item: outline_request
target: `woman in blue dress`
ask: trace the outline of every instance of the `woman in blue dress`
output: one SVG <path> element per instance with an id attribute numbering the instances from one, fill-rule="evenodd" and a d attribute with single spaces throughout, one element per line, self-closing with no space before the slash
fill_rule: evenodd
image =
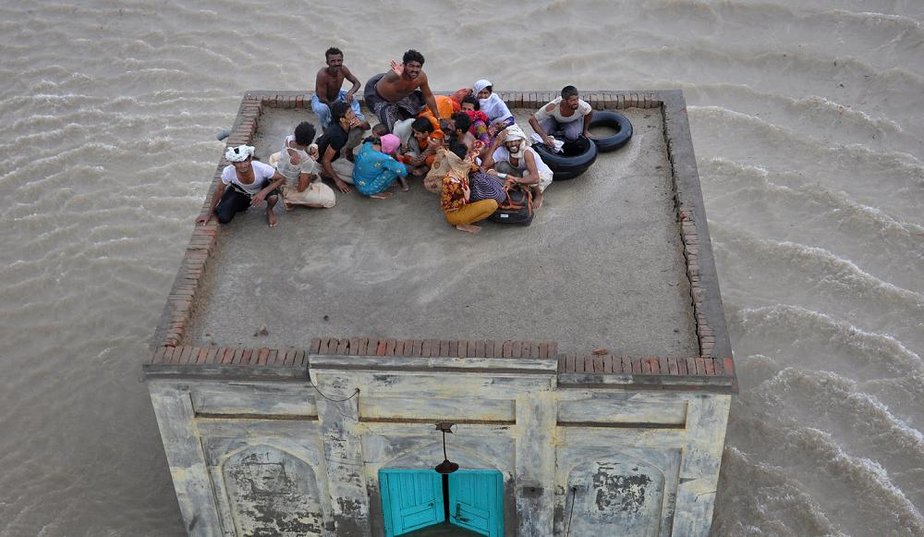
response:
<path id="1" fill-rule="evenodd" d="M 397 136 L 389 133 L 380 138 L 374 136 L 367 139 L 362 145 L 354 160 L 353 179 L 358 191 L 363 195 L 376 199 L 385 199 L 391 196 L 391 192 L 384 192 L 397 180 L 401 180 L 403 189 L 407 190 L 404 178 L 408 173 L 407 167 L 393 158 L 389 153 L 396 150 L 400 142 Z"/>

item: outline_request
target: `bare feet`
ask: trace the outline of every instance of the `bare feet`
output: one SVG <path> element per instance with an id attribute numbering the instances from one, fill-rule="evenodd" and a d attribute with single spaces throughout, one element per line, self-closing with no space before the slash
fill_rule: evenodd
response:
<path id="1" fill-rule="evenodd" d="M 393 194 L 390 192 L 383 192 L 375 194 L 368 196 L 373 199 L 382 200 L 390 198 Z"/>
<path id="2" fill-rule="evenodd" d="M 276 227 L 278 222 L 275 214 L 272 208 L 268 207 L 266 211 L 268 224 L 270 228 Z"/>
<path id="3" fill-rule="evenodd" d="M 543 201 L 543 195 L 541 192 L 535 191 L 534 194 L 533 201 L 532 205 L 534 210 L 541 208 Z"/>
<path id="4" fill-rule="evenodd" d="M 398 180 L 400 184 L 402 192 L 408 192 L 409 190 L 409 186 L 406 179 L 403 177 L 399 177 Z"/>
<path id="5" fill-rule="evenodd" d="M 456 229 L 470 233 L 475 234 L 479 233 L 481 231 L 481 227 L 470 224 L 462 224 L 456 226 L 455 225 Z"/>
<path id="6" fill-rule="evenodd" d="M 293 210 L 293 206 L 292 205 L 285 201 L 284 202 L 284 208 L 286 212 Z"/>

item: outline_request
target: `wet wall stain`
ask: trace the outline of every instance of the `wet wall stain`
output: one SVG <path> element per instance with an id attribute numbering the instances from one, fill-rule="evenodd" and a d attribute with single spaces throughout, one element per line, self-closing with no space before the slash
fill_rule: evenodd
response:
<path id="1" fill-rule="evenodd" d="M 610 513 L 615 512 L 633 515 L 639 513 L 645 504 L 647 487 L 653 482 L 647 474 L 623 475 L 615 472 L 612 467 L 605 465 L 599 465 L 597 471 L 593 476 L 593 486 L 596 490 L 595 502 L 597 510 L 603 513 Z M 638 471 L 637 467 L 632 471 Z"/>
<path id="2" fill-rule="evenodd" d="M 298 471 L 304 463 L 272 450 L 250 452 L 225 468 L 225 479 L 238 511 L 242 534 L 256 537 L 321 535 L 323 520 L 315 498 L 305 488 L 306 481 L 315 479 L 312 472 Z"/>

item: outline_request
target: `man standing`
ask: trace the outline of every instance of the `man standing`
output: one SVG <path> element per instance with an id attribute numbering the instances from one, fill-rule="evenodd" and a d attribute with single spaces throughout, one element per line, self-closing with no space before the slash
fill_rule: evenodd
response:
<path id="1" fill-rule="evenodd" d="M 311 101 L 312 109 L 318 116 L 322 132 L 330 126 L 331 120 L 330 105 L 335 102 L 341 101 L 350 105 L 362 129 L 367 131 L 370 127 L 360 109 L 359 102 L 352 97 L 362 87 L 360 82 L 343 63 L 343 53 L 339 48 L 331 47 L 325 52 L 326 62 L 326 67 L 319 70 L 316 77 L 315 93 Z M 353 86 L 348 90 L 342 90 L 344 80 L 351 82 Z"/>
<path id="2" fill-rule="evenodd" d="M 415 118 L 425 106 L 429 108 L 435 117 L 439 117 L 438 107 L 429 85 L 427 75 L 421 70 L 425 60 L 421 52 L 411 49 L 404 54 L 401 65 L 391 60 L 391 71 L 375 75 L 367 82 L 364 95 L 367 106 L 377 115 L 380 121 L 388 126 L 389 130 L 399 136 L 405 144 L 410 131 L 400 133 L 395 131 L 395 124 L 401 121 L 403 127 L 406 120 Z"/>
<path id="3" fill-rule="evenodd" d="M 529 124 L 547 146 L 554 148 L 554 142 L 550 136 L 561 130 L 567 142 L 576 140 L 581 136 L 590 137 L 588 131 L 593 112 L 590 104 L 580 99 L 578 90 L 570 85 L 563 88 L 560 96 L 539 109 L 534 115 L 529 118 Z"/>

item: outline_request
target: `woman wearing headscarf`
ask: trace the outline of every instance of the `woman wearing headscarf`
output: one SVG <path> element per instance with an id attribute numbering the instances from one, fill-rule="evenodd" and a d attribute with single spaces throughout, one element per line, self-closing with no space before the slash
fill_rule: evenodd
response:
<path id="1" fill-rule="evenodd" d="M 285 182 L 285 177 L 271 166 L 252 159 L 255 147 L 246 145 L 226 149 L 225 158 L 232 163 L 224 168 L 210 204 L 209 213 L 198 216 L 196 223 L 206 224 L 214 214 L 222 224 L 229 223 L 237 212 L 246 211 L 251 205 L 257 205 L 265 200 L 267 204 L 266 212 L 268 225 L 274 228 L 277 224 L 277 219 L 273 209 L 279 197 L 278 187 Z"/>
<path id="2" fill-rule="evenodd" d="M 392 157 L 400 144 L 399 138 L 393 134 L 387 134 L 380 137 L 372 137 L 363 143 L 356 157 L 353 172 L 354 185 L 361 194 L 377 199 L 385 199 L 391 196 L 391 192 L 384 192 L 397 180 L 402 180 L 402 189 L 407 190 L 407 186 L 403 179 L 408 173 L 407 167 Z"/>
<path id="3" fill-rule="evenodd" d="M 448 172 L 441 178 L 440 199 L 440 205 L 448 222 L 460 230 L 472 233 L 477 233 L 482 229 L 474 223 L 486 219 L 498 209 L 498 202 L 494 199 L 472 200 L 471 195 L 471 189 L 469 181 L 469 172 L 472 166 L 471 156 L 467 155 L 467 149 L 465 145 L 455 141 L 447 151 L 447 155 L 450 160 L 457 159 L 458 163 L 450 166 Z"/>
<path id="4" fill-rule="evenodd" d="M 502 178 L 506 179 L 506 184 L 521 184 L 529 187 L 533 193 L 534 205 L 536 209 L 541 208 L 543 192 L 552 182 L 553 172 L 542 160 L 539 154 L 529 146 L 526 135 L 518 125 L 511 125 L 499 133 L 492 144 L 485 153 L 486 156 L 482 164 L 485 169 L 494 168 Z"/>
<path id="5" fill-rule="evenodd" d="M 515 119 L 507 106 L 501 98 L 493 92 L 493 84 L 488 80 L 482 79 L 475 82 L 473 89 L 475 95 L 479 102 L 480 109 L 488 118 L 488 124 L 493 127 L 498 131 L 515 123 Z"/>

